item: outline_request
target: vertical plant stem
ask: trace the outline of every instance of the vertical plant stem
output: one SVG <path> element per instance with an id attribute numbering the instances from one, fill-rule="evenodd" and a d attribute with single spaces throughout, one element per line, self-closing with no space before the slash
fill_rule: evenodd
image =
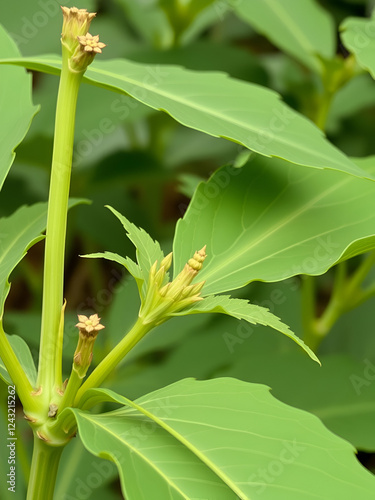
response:
<path id="1" fill-rule="evenodd" d="M 317 112 L 314 119 L 315 123 L 320 129 L 324 131 L 327 120 L 334 95 L 334 93 L 326 90 L 321 97 L 320 103 L 317 108 Z"/>
<path id="2" fill-rule="evenodd" d="M 44 271 L 42 321 L 39 366 L 38 385 L 43 387 L 43 394 L 50 394 L 53 388 L 56 362 L 58 335 L 61 311 L 63 300 L 63 284 L 65 245 L 67 214 L 73 149 L 75 116 L 78 93 L 83 73 L 75 73 L 70 71 L 68 65 L 68 54 L 63 53 L 63 61 L 56 112 L 54 143 L 47 223 Z"/>
<path id="3" fill-rule="evenodd" d="M 34 436 L 34 444 L 29 484 L 28 485 L 27 500 L 49 500 L 53 499 L 53 495 L 60 458 L 64 447 L 62 446 L 58 447 L 50 446 L 36 436 Z"/>
<path id="4" fill-rule="evenodd" d="M 319 344 L 314 326 L 315 322 L 315 317 L 316 313 L 315 309 L 316 305 L 315 288 L 316 278 L 307 275 L 302 277 L 302 288 L 301 292 L 302 304 L 302 322 L 304 335 L 303 338 L 304 342 L 313 350 L 315 350 Z"/>

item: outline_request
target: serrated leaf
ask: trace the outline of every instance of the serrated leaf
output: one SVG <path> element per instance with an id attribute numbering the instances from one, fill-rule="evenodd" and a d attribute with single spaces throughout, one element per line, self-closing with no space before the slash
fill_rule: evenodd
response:
<path id="1" fill-rule="evenodd" d="M 252 304 L 246 300 L 233 298 L 229 296 L 222 295 L 220 296 L 209 296 L 204 298 L 204 300 L 197 302 L 187 309 L 173 315 L 180 316 L 189 314 L 210 313 L 222 313 L 253 324 L 260 324 L 264 326 L 268 326 L 282 333 L 290 338 L 295 342 L 315 361 L 320 364 L 319 360 L 312 350 L 298 337 L 293 333 L 287 325 L 281 322 L 279 318 L 272 314 L 267 308 Z"/>
<path id="2" fill-rule="evenodd" d="M 136 247 L 137 264 L 128 257 L 125 258 L 111 252 L 97 253 L 83 256 L 90 258 L 103 258 L 117 262 L 125 267 L 136 280 L 139 292 L 143 300 L 145 291 L 143 284 L 148 282 L 149 272 L 152 265 L 157 261 L 160 263 L 164 256 L 159 243 L 151 238 L 146 231 L 136 226 L 117 211 L 108 205 L 108 209 L 119 219 L 127 233 L 128 237 Z"/>
<path id="3" fill-rule="evenodd" d="M 178 222 L 174 242 L 174 277 L 195 249 L 207 244 L 207 257 L 199 276 L 199 281 L 206 280 L 203 292 L 207 295 L 216 294 L 239 288 L 252 281 L 279 281 L 298 274 L 321 275 L 336 263 L 375 248 L 375 187 L 371 181 L 359 179 L 336 172 L 304 171 L 281 160 L 256 157 L 240 169 L 225 167 L 217 171 L 207 183 L 200 184 L 183 219 Z M 375 157 L 355 161 L 370 173 L 375 173 Z"/>
<path id="4" fill-rule="evenodd" d="M 336 45 L 336 31 L 333 19 L 329 12 L 323 9 L 317 1 L 313 0 L 298 1 L 294 0 L 249 0 L 245 1 L 227 0 L 233 7 L 236 13 L 258 31 L 266 36 L 277 46 L 316 72 L 322 72 L 323 68 L 317 55 L 330 59 L 334 57 Z"/>
<path id="5" fill-rule="evenodd" d="M 360 66 L 369 71 L 373 78 L 375 78 L 375 58 L 374 54 L 375 48 L 375 13 L 374 11 L 371 19 L 359 18 L 348 18 L 340 25 L 341 37 L 347 49 L 354 54 L 356 59 Z"/>
<path id="6" fill-rule="evenodd" d="M 0 149 L 0 191 L 15 157 L 14 150 L 21 142 L 29 129 L 32 119 L 38 111 L 38 107 L 33 105 L 31 96 L 32 82 L 31 75 L 24 70 L 20 68 L 8 66 L 0 66 L 0 108 L 1 112 L 0 133 L 1 140 Z M 0 57 L 20 57 L 20 54 L 14 42 L 7 34 L 0 24 Z"/>
<path id="7" fill-rule="evenodd" d="M 135 278 L 139 292 L 141 293 L 143 282 L 144 284 L 144 277 L 140 266 L 136 264 L 133 260 L 128 257 L 125 258 L 113 252 L 106 251 L 104 252 L 95 253 L 91 254 L 83 255 L 80 257 L 89 258 L 103 258 L 111 261 L 116 262 L 125 267 L 131 275 Z"/>
<path id="8" fill-rule="evenodd" d="M 118 464 L 124 494 L 127 499 L 152 498 L 151 485 L 163 494 L 159 498 L 218 498 L 250 500 L 261 498 L 268 500 L 294 500 L 337 497 L 343 500 L 372 500 L 375 481 L 374 476 L 359 464 L 349 443 L 329 432 L 315 416 L 288 406 L 273 398 L 266 386 L 251 384 L 229 378 L 204 381 L 184 380 L 145 396 L 133 402 L 108 390 L 90 390 L 84 396 L 86 404 L 101 398 L 129 406 L 103 415 L 92 415 L 76 409 L 72 410 L 76 418 L 81 438 L 85 446 L 91 453 L 112 459 Z M 214 481 L 215 476 L 225 484 L 224 496 L 219 494 L 219 483 Z"/>
<path id="9" fill-rule="evenodd" d="M 164 254 L 160 247 L 159 243 L 151 238 L 146 231 L 141 228 L 139 228 L 132 223 L 112 207 L 108 206 L 106 207 L 119 219 L 127 233 L 127 235 L 130 240 L 135 245 L 136 249 L 137 262 L 141 270 L 145 281 L 148 279 L 150 269 L 157 260 L 159 264 L 164 257 Z"/>
<path id="10" fill-rule="evenodd" d="M 95 61 L 88 69 L 83 80 L 91 84 L 130 96 L 152 108 L 166 112 L 183 125 L 206 133 L 213 136 L 225 138 L 238 143 L 262 155 L 280 157 L 294 163 L 315 168 L 339 170 L 360 177 L 369 176 L 324 138 L 324 134 L 313 123 L 284 104 L 277 93 L 253 84 L 239 81 L 217 72 L 196 72 L 173 66 L 148 65 L 122 60 L 112 61 Z M 0 63 L 17 64 L 31 69 L 59 75 L 61 67 L 61 59 L 53 54 L 33 58 L 3 59 Z"/>
<path id="11" fill-rule="evenodd" d="M 44 237 L 41 233 L 45 230 L 47 219 L 47 203 L 38 203 L 31 206 L 24 206 L 19 209 L 9 217 L 0 218 L 0 321 L 3 315 L 4 304 L 10 289 L 10 285 L 8 281 L 9 276 L 15 267 L 26 254 L 28 249 Z M 86 202 L 85 200 L 71 199 L 69 202 L 69 208 L 80 203 Z"/>
<path id="12" fill-rule="evenodd" d="M 18 359 L 32 387 L 36 386 L 37 377 L 37 373 L 33 358 L 29 348 L 27 344 L 21 337 L 14 335 L 6 335 L 6 336 Z M 13 383 L 3 362 L 0 357 L 0 378 L 9 385 Z"/>

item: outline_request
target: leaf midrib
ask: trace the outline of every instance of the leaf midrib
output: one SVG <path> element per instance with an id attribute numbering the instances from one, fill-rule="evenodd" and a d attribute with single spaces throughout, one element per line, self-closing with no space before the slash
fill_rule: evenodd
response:
<path id="1" fill-rule="evenodd" d="M 184 105 L 199 112 L 205 113 L 221 121 L 235 125 L 254 134 L 258 134 L 260 129 L 252 126 L 248 123 L 241 122 L 234 118 L 214 111 L 213 108 L 207 108 L 201 105 L 197 105 L 193 102 L 172 94 L 172 98 L 167 92 L 162 91 L 158 88 L 121 75 L 115 74 L 106 70 L 98 68 L 94 65 L 86 71 L 88 72 L 84 78 L 84 82 L 107 89 L 126 94 L 152 108 L 160 111 L 161 109 L 146 103 L 142 100 L 135 97 L 125 90 L 108 83 L 95 81 L 90 75 L 103 75 L 144 89 L 178 104 Z M 324 161 L 331 165 L 336 165 L 341 170 L 344 164 L 348 170 L 350 167 L 354 172 L 358 169 L 343 155 L 342 161 L 333 158 L 322 153 L 320 149 L 310 149 L 296 141 L 294 142 L 289 140 L 285 137 L 277 136 L 277 142 L 303 154 L 307 154 Z M 300 119 L 308 121 L 304 116 L 300 115 L 281 100 L 279 95 L 266 88 L 257 86 L 261 90 L 278 99 L 278 102 L 289 109 Z M 61 65 L 60 59 L 42 59 L 35 64 L 42 66 L 48 64 L 57 67 L 60 71 Z M 216 135 L 196 126 L 185 125 L 210 135 L 227 139 L 236 139 L 233 137 Z M 15 62 L 35 61 L 35 58 L 16 58 L 11 60 Z M 240 143 L 251 150 L 258 151 L 252 146 L 248 146 L 242 142 Z M 126 64 L 135 65 L 137 64 L 126 60 Z M 232 79 L 235 83 L 243 83 L 243 82 Z M 313 166 L 313 168 L 323 169 L 324 167 Z M 323 133 L 321 132 L 322 139 L 326 140 Z M 176 120 L 184 124 L 181 118 Z M 326 144 L 334 148 L 327 140 Z M 269 155 L 273 157 L 282 157 L 277 155 Z M 308 166 L 308 163 L 297 163 Z M 225 76 L 229 78 L 224 72 L 220 74 Z M 248 86 L 254 86 L 250 83 L 247 83 Z M 319 129 L 316 129 L 316 133 L 319 133 Z M 288 160 L 296 163 L 296 160 Z M 117 61 L 114 58 L 112 62 Z M 206 72 L 209 74 L 213 72 Z"/>
<path id="2" fill-rule="evenodd" d="M 187 500 L 190 500 L 171 479 L 166 476 L 163 471 L 159 468 L 155 462 L 149 460 L 147 456 L 141 453 L 141 451 L 134 447 L 128 442 L 124 440 L 117 434 L 111 431 L 110 428 L 100 423 L 95 418 L 94 425 L 95 425 L 103 429 L 107 433 L 113 436 L 117 440 L 124 444 L 124 445 L 130 449 L 147 463 L 162 477 L 163 477 L 167 484 L 173 487 L 181 496 Z M 83 412 L 79 411 L 79 416 L 86 419 L 93 425 L 93 419 L 89 419 L 90 415 Z"/>

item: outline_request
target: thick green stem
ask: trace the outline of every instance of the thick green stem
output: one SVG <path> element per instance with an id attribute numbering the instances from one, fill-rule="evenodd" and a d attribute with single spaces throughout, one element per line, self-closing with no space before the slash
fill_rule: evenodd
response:
<path id="1" fill-rule="evenodd" d="M 85 392 L 90 389 L 95 387 L 99 387 L 101 384 L 126 355 L 144 336 L 148 332 L 155 326 L 151 324 L 144 325 L 142 320 L 139 317 L 138 319 L 132 328 L 121 341 L 99 364 L 90 375 L 78 391 L 74 402 L 74 406 L 79 406 L 80 399 Z"/>
<path id="2" fill-rule="evenodd" d="M 64 447 L 56 447 L 50 446 L 36 436 L 34 436 L 34 444 L 29 484 L 28 485 L 27 500 L 52 500 L 60 458 Z"/>
<path id="3" fill-rule="evenodd" d="M 313 350 L 318 348 L 321 342 L 330 331 L 334 325 L 343 314 L 358 306 L 374 293 L 375 289 L 362 290 L 361 286 L 375 262 L 375 252 L 371 252 L 363 261 L 350 278 L 347 277 L 346 262 L 341 263 L 337 266 L 333 291 L 329 302 L 323 313 L 320 317 L 315 319 L 312 315 L 311 310 L 307 312 L 304 322 L 305 335 L 304 340 L 309 346 Z M 313 299 L 307 296 L 303 289 L 302 295 L 305 306 L 304 312 L 306 312 L 306 302 Z"/>
<path id="4" fill-rule="evenodd" d="M 302 287 L 301 291 L 302 309 L 302 322 L 304 335 L 303 338 L 304 342 L 314 351 L 319 343 L 314 326 L 315 318 L 316 311 L 315 310 L 316 303 L 315 296 L 315 288 L 316 278 L 307 275 L 302 277 Z"/>
<path id="5" fill-rule="evenodd" d="M 33 389 L 21 365 L 8 340 L 3 329 L 2 323 L 0 320 L 0 356 L 15 386 L 18 395 L 24 408 L 27 408 L 28 411 L 37 411 L 38 405 L 32 395 Z"/>
<path id="6" fill-rule="evenodd" d="M 324 131 L 326 123 L 331 106 L 333 97 L 334 97 L 334 93 L 327 91 L 325 91 L 321 98 L 320 105 L 318 105 L 317 110 L 316 117 L 315 115 L 314 121 L 319 128 Z"/>
<path id="7" fill-rule="evenodd" d="M 39 366 L 38 385 L 43 387 L 43 392 L 50 395 L 53 389 L 55 372 L 59 326 L 63 297 L 64 258 L 68 202 L 73 149 L 75 116 L 78 93 L 83 73 L 75 73 L 70 71 L 68 65 L 68 54 L 63 50 L 63 61 L 56 113 L 54 143 L 46 236 L 43 293 L 42 321 Z"/>

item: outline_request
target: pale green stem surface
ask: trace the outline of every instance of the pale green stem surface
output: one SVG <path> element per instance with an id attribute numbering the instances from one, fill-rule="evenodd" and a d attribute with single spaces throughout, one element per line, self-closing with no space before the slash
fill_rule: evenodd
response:
<path id="1" fill-rule="evenodd" d="M 38 411 L 38 405 L 32 395 L 34 389 L 31 385 L 16 355 L 7 338 L 3 329 L 2 323 L 0 320 L 0 355 L 9 374 L 16 388 L 17 393 L 24 408 L 27 408 L 27 411 Z"/>
<path id="2" fill-rule="evenodd" d="M 99 387 L 104 380 L 110 375 L 112 371 L 121 361 L 128 352 L 153 328 L 152 324 L 144 325 L 141 319 L 139 317 L 138 319 L 132 328 L 119 343 L 115 347 L 98 365 L 89 376 L 77 393 L 74 403 L 74 406 L 79 406 L 79 402 L 83 394 L 88 390 L 92 388 Z"/>
<path id="3" fill-rule="evenodd" d="M 28 485 L 27 500 L 52 500 L 60 458 L 64 447 L 54 447 L 47 444 L 36 436 L 34 436 L 34 444 L 29 484 Z"/>
<path id="4" fill-rule="evenodd" d="M 59 412 L 61 412 L 67 407 L 72 406 L 78 390 L 82 383 L 83 378 L 79 375 L 75 369 L 73 368 L 70 375 L 66 389 L 65 389 L 63 397 L 59 405 Z"/>
<path id="5" fill-rule="evenodd" d="M 54 386 L 54 382 L 57 353 L 62 353 L 58 343 L 60 339 L 58 335 L 63 296 L 64 259 L 68 202 L 71 172 L 74 137 L 75 116 L 78 93 L 83 73 L 72 73 L 68 67 L 68 54 L 64 54 L 63 48 L 63 61 L 56 112 L 54 143 L 47 223 L 44 271 L 42 321 L 38 381 L 38 386 L 43 386 L 43 393 L 50 396 Z"/>
<path id="6" fill-rule="evenodd" d="M 324 131 L 326 123 L 328 117 L 332 102 L 332 100 L 335 94 L 333 92 L 325 91 L 321 98 L 320 104 L 318 107 L 317 112 L 315 116 L 314 122 L 320 129 Z"/>
<path id="7" fill-rule="evenodd" d="M 304 322 L 304 327 L 305 333 L 304 340 L 309 346 L 313 350 L 318 348 L 321 342 L 328 334 L 334 325 L 343 314 L 360 305 L 368 298 L 375 293 L 375 288 L 372 287 L 367 290 L 362 290 L 361 286 L 375 262 L 375 250 L 365 258 L 351 277 L 347 278 L 346 273 L 346 263 L 341 263 L 337 266 L 334 287 L 330 300 L 322 315 L 318 318 L 313 318 L 310 304 L 310 312 Z M 302 298 L 303 304 L 308 302 L 314 300 L 314 296 L 308 295 L 307 291 L 302 289 Z"/>

